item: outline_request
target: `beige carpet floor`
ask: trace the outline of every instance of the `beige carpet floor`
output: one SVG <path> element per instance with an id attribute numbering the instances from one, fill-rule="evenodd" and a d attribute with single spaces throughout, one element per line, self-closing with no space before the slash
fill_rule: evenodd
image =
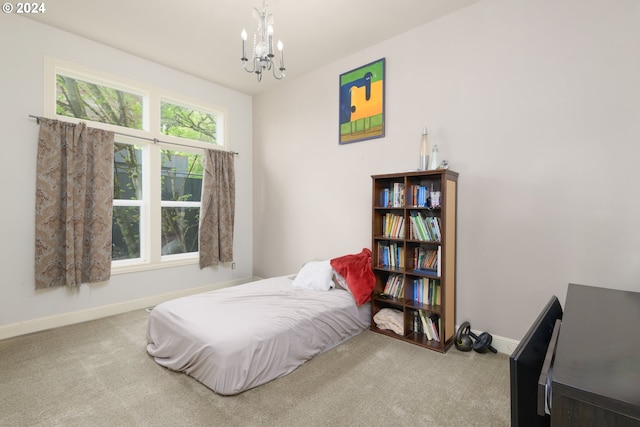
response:
<path id="1" fill-rule="evenodd" d="M 509 426 L 510 420 L 508 355 L 464 353 L 452 348 L 447 354 L 441 354 L 368 331 L 313 359 L 286 376 L 236 396 L 219 396 L 187 375 L 170 371 L 158 365 L 146 353 L 145 331 L 148 313 L 144 310 L 0 341 L 0 426 L 347 426 Z"/>

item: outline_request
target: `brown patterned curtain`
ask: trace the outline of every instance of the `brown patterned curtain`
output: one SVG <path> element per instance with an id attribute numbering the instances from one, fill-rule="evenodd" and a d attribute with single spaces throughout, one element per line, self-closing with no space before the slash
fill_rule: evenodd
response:
<path id="1" fill-rule="evenodd" d="M 35 286 L 39 289 L 61 286 L 78 287 L 83 283 L 92 283 L 106 280 L 110 277 L 111 265 L 114 138 L 113 132 L 90 128 L 83 123 L 75 124 L 40 118 L 40 126 L 37 161 L 36 197 L 35 264 Z"/>
<path id="2" fill-rule="evenodd" d="M 235 186 L 234 153 L 225 151 L 209 149 L 205 150 L 203 162 L 204 170 L 199 229 L 199 256 L 201 269 L 210 266 L 216 266 L 220 263 L 233 261 L 233 241 L 235 206 Z"/>

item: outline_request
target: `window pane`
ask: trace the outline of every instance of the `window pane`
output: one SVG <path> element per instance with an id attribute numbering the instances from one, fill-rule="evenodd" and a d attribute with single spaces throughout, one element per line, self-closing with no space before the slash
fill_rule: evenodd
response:
<path id="1" fill-rule="evenodd" d="M 161 207 L 162 225 L 162 255 L 197 252 L 198 248 L 199 205 L 201 194 L 203 169 L 202 162 L 202 155 L 168 150 L 162 150 L 161 175 L 161 200 L 171 205 Z"/>
<path id="2" fill-rule="evenodd" d="M 114 147 L 114 199 L 138 200 L 142 200 L 142 160 L 140 147 L 128 144 L 122 144 L 116 143 Z"/>
<path id="3" fill-rule="evenodd" d="M 56 113 L 60 115 L 84 119 L 104 123 L 112 124 L 134 129 L 142 129 L 143 103 L 143 96 L 108 87 L 57 74 L 56 79 Z"/>
<path id="4" fill-rule="evenodd" d="M 142 152 L 140 147 L 131 144 L 115 143 L 114 148 L 114 200 L 142 200 Z M 136 259 L 141 257 L 141 243 L 140 239 L 141 219 L 141 208 L 137 206 L 113 206 L 113 223 L 112 227 L 113 233 L 112 260 Z"/>
<path id="5" fill-rule="evenodd" d="M 112 256 L 112 260 L 120 260 L 140 258 L 140 207 L 122 206 L 114 206 L 113 211 L 113 218 L 112 231 L 113 235 Z"/>
<path id="6" fill-rule="evenodd" d="M 194 252 L 198 252 L 199 207 L 162 207 L 162 255 L 167 255 Z"/>
<path id="7" fill-rule="evenodd" d="M 202 178 L 203 174 L 202 155 L 163 150 L 162 153 L 162 168 L 161 172 L 162 188 L 162 201 L 201 201 Z"/>
<path id="8" fill-rule="evenodd" d="M 161 104 L 161 131 L 163 134 L 199 141 L 210 142 L 217 145 L 217 115 L 215 114 L 194 110 L 189 108 L 163 101 Z"/>

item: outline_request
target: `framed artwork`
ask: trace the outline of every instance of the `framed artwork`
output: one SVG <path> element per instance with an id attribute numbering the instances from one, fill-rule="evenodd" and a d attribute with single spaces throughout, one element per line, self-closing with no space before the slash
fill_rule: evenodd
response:
<path id="1" fill-rule="evenodd" d="M 385 57 L 340 75 L 339 112 L 339 144 L 344 144 L 376 138 L 384 137 L 385 133 L 384 101 L 385 89 Z"/>

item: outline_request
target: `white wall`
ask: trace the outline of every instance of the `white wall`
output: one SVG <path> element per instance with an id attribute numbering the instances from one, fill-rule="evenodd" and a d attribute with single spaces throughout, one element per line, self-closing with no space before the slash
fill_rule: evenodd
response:
<path id="1" fill-rule="evenodd" d="M 0 222 L 3 240 L 0 246 L 0 338 L 3 330 L 20 330 L 12 327 L 27 322 L 36 322 L 38 328 L 50 321 L 53 326 L 62 316 L 103 307 L 132 308 L 139 301 L 150 301 L 169 294 L 209 285 L 235 282 L 252 277 L 252 148 L 251 143 L 252 99 L 248 96 L 72 35 L 15 15 L 4 14 L 0 19 L 0 56 L 2 63 L 0 71 L 0 120 L 2 124 L 0 180 L 3 189 Z M 132 81 L 139 82 L 193 99 L 228 107 L 228 135 L 231 149 L 240 153 L 236 158 L 236 211 L 234 254 L 237 269 L 233 270 L 228 266 L 201 270 L 194 265 L 130 274 L 114 275 L 108 283 L 81 286 L 78 292 L 59 288 L 35 292 L 34 287 L 34 241 L 35 169 L 38 127 L 35 120 L 28 118 L 28 114 L 43 115 L 43 59 L 45 54 Z M 106 314 L 110 310 L 97 311 Z"/>
<path id="2" fill-rule="evenodd" d="M 439 145 L 441 154 L 459 174 L 457 323 L 469 319 L 474 329 L 519 340 L 550 297 L 556 294 L 563 304 L 568 282 L 640 291 L 640 110 L 640 24 L 640 4 L 635 0 L 483 0 L 460 11 L 296 79 L 285 80 L 277 88 L 254 98 L 254 267 L 257 276 L 271 276 L 295 271 L 308 259 L 339 256 L 371 246 L 371 175 L 417 168 L 420 132 L 425 123 L 431 130 L 432 142 Z M 386 138 L 338 146 L 338 74 L 386 56 Z"/>

